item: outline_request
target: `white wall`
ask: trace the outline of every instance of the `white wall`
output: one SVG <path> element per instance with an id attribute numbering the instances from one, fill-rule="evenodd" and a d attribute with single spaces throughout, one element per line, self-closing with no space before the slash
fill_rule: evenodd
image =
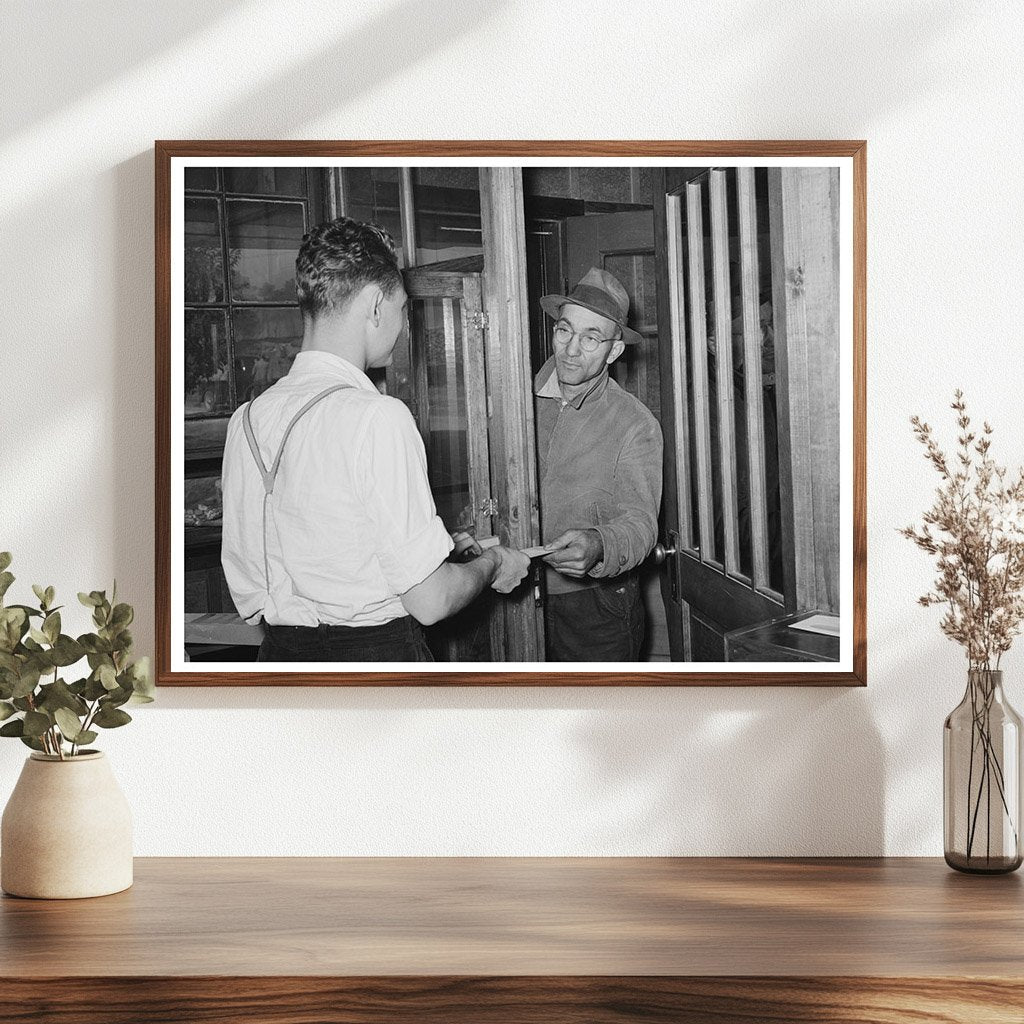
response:
<path id="1" fill-rule="evenodd" d="M 868 689 L 165 689 L 130 727 L 103 737 L 135 813 L 139 854 L 508 854 L 941 854 L 941 723 L 962 692 L 963 657 L 914 600 L 931 578 L 926 558 L 895 533 L 929 502 L 935 482 L 909 432 L 908 417 L 917 411 L 951 435 L 947 404 L 956 385 L 996 428 L 996 456 L 1015 465 L 1023 460 L 1024 222 L 1021 188 L 1024 17 L 1015 3 L 734 3 L 514 0 L 352 0 L 336 6 L 295 0 L 47 3 L 6 0 L 0 7 L 0 548 L 15 552 L 16 588 L 52 581 L 66 597 L 116 579 L 139 611 L 139 649 L 153 645 L 153 139 L 157 138 L 866 138 L 869 142 L 868 344 L 869 680 Z M 5 802 L 26 751 L 16 740 L 0 743 L 0 802 Z M 1010 698 L 1024 711 L 1023 641 L 1005 662 Z"/>

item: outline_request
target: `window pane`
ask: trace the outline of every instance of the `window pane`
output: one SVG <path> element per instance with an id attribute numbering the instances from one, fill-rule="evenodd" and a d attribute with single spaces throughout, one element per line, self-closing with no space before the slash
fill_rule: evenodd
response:
<path id="1" fill-rule="evenodd" d="M 427 355 L 426 372 L 428 393 L 425 442 L 428 458 L 428 475 L 438 513 L 450 532 L 474 526 L 469 484 L 468 430 L 462 357 L 461 302 L 453 299 L 423 299 L 411 301 L 411 326 L 413 350 Z"/>
<path id="2" fill-rule="evenodd" d="M 399 171 L 398 167 L 384 168 L 359 168 L 343 168 L 342 177 L 345 215 L 359 221 L 375 223 L 387 230 L 400 251 L 403 244 L 399 198 Z"/>
<path id="3" fill-rule="evenodd" d="M 228 369 L 228 343 L 224 312 L 217 310 L 202 310 L 185 309 L 185 418 L 223 414 L 232 410 Z"/>
<path id="4" fill-rule="evenodd" d="M 458 187 L 466 183 L 466 179 L 451 178 L 452 185 L 438 185 L 437 169 L 413 169 L 413 183 L 416 230 L 416 263 L 420 265 L 482 255 L 482 235 L 478 178 L 475 183 L 468 181 L 476 187 Z"/>
<path id="5" fill-rule="evenodd" d="M 236 193 L 276 194 L 279 195 L 304 196 L 306 191 L 304 178 L 305 168 L 297 167 L 285 168 L 277 167 L 236 168 L 238 167 L 224 168 L 226 191 Z"/>
<path id="6" fill-rule="evenodd" d="M 185 300 L 190 303 L 221 302 L 224 297 L 223 266 L 221 239 L 217 200 L 212 198 L 185 198 Z"/>
<path id="7" fill-rule="evenodd" d="M 189 190 L 196 190 L 215 191 L 217 186 L 216 168 L 210 167 L 191 167 L 184 170 L 185 189 Z"/>
<path id="8" fill-rule="evenodd" d="M 184 521 L 186 526 L 198 526 L 219 525 L 222 518 L 222 495 L 219 475 L 210 477 L 190 478 L 186 477 L 184 481 L 185 503 Z"/>
<path id="9" fill-rule="evenodd" d="M 228 237 L 231 293 L 233 301 L 295 301 L 295 261 L 305 229 L 303 207 L 300 203 L 230 200 L 227 205 L 228 215 Z"/>
<path id="10" fill-rule="evenodd" d="M 235 310 L 233 319 L 235 383 L 238 405 L 255 397 L 287 373 L 302 343 L 302 319 L 297 307 L 284 308 L 247 308 Z"/>

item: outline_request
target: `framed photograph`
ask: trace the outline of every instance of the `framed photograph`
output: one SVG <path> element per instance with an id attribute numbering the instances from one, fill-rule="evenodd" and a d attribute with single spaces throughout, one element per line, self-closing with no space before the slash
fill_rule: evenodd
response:
<path id="1" fill-rule="evenodd" d="M 156 680 L 163 685 L 865 685 L 865 142 L 219 142 L 156 142 Z"/>

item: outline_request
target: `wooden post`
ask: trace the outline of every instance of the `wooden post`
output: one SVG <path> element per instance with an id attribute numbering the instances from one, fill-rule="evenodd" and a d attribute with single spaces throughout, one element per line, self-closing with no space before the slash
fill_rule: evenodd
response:
<path id="1" fill-rule="evenodd" d="M 484 255 L 484 306 L 487 318 L 486 341 L 486 363 L 489 391 L 489 422 L 492 495 L 497 505 L 497 532 L 503 543 L 520 549 L 540 544 L 539 509 L 529 334 L 522 171 L 515 167 L 481 167 L 480 172 L 481 219 Z M 544 661 L 543 620 L 531 586 L 523 586 L 504 601 L 505 613 L 506 659 L 515 662 Z"/>
<path id="2" fill-rule="evenodd" d="M 768 169 L 779 428 L 786 608 L 795 597 L 795 610 L 817 609 L 839 613 L 839 386 L 838 171 L 830 168 L 788 168 Z"/>

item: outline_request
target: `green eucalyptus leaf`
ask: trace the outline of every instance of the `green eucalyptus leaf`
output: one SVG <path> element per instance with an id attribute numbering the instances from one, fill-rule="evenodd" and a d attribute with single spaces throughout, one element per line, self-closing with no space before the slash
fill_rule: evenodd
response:
<path id="1" fill-rule="evenodd" d="M 6 570 L 10 566 L 12 559 L 11 553 L 7 551 L 0 551 L 0 571 Z"/>
<path id="2" fill-rule="evenodd" d="M 54 718 L 63 736 L 72 742 L 79 742 L 79 736 L 82 731 L 82 722 L 76 714 L 67 708 L 61 707 L 54 711 Z"/>
<path id="3" fill-rule="evenodd" d="M 96 671 L 96 675 L 106 690 L 111 691 L 118 688 L 118 684 L 116 674 L 112 665 L 102 664 Z"/>
<path id="4" fill-rule="evenodd" d="M 59 612 L 53 611 L 45 619 L 41 627 L 43 632 L 51 644 L 55 644 L 61 633 L 61 618 Z"/>
<path id="5" fill-rule="evenodd" d="M 87 651 L 92 654 L 104 654 L 109 655 L 112 650 L 109 640 L 96 634 L 84 634 L 78 638 L 78 643 Z"/>
<path id="6" fill-rule="evenodd" d="M 22 735 L 20 738 L 22 743 L 23 743 L 35 751 L 44 752 L 47 750 L 46 749 L 40 740 L 34 737 L 29 737 Z M 0 729 L 0 734 L 2 734 L 2 729 Z"/>
<path id="7" fill-rule="evenodd" d="M 139 697 L 148 697 L 151 701 L 155 693 L 155 685 L 152 678 L 150 660 L 148 656 L 139 659 L 130 666 L 128 670 L 132 680 L 135 694 Z"/>
<path id="8" fill-rule="evenodd" d="M 131 716 L 120 708 L 104 705 L 100 709 L 94 717 L 93 722 L 97 727 L 108 729 L 116 728 L 128 724 L 132 720 Z"/>
<path id="9" fill-rule="evenodd" d="M 106 689 L 95 675 L 91 675 L 85 682 L 85 686 L 82 694 L 83 698 L 88 701 L 95 701 L 106 695 L 108 691 Z"/>
<path id="10" fill-rule="evenodd" d="M 94 593 L 86 594 L 82 592 L 78 592 L 78 599 L 80 603 L 87 607 L 95 607 L 98 602 Z"/>
<path id="11" fill-rule="evenodd" d="M 14 582 L 15 578 L 11 573 L 4 571 L 0 572 L 0 600 L 4 596 L 12 583 Z"/>
<path id="12" fill-rule="evenodd" d="M 46 608 L 53 610 L 52 609 L 53 602 L 55 598 L 55 588 L 52 586 L 47 586 L 44 595 Z"/>
<path id="13" fill-rule="evenodd" d="M 92 743 L 97 738 L 98 734 L 96 731 L 89 730 L 85 730 L 80 733 L 75 741 L 78 745 L 82 745 Z"/>
<path id="14" fill-rule="evenodd" d="M 75 640 L 69 636 L 61 634 L 55 642 L 52 653 L 53 663 L 57 666 L 69 666 L 78 662 L 86 653 L 83 647 Z"/>
<path id="15" fill-rule="evenodd" d="M 24 723 L 24 735 L 31 737 L 40 737 L 48 731 L 52 724 L 50 716 L 44 713 L 36 711 L 30 711 L 25 714 Z"/>
<path id="16" fill-rule="evenodd" d="M 38 628 L 31 627 L 29 631 L 30 638 L 38 645 L 47 645 L 51 643 L 50 638 Z"/>
<path id="17" fill-rule="evenodd" d="M 16 697 L 21 698 L 30 696 L 35 690 L 39 682 L 40 676 L 40 672 L 38 667 L 31 665 L 26 665 L 23 669 L 21 674 L 17 683 L 13 688 L 12 697 Z"/>
<path id="18" fill-rule="evenodd" d="M 21 662 L 16 656 L 8 652 L 0 651 L 0 671 L 8 671 L 16 674 L 20 674 Z"/>
<path id="19" fill-rule="evenodd" d="M 20 711 L 26 712 L 32 710 L 34 706 L 30 697 L 17 697 L 11 699 L 11 703 Z"/>
<path id="20" fill-rule="evenodd" d="M 130 685 L 123 687 L 119 687 L 114 690 L 108 692 L 101 702 L 103 706 L 119 707 L 129 702 L 132 696 L 133 691 Z"/>
<path id="21" fill-rule="evenodd" d="M 119 603 L 113 607 L 110 619 L 110 626 L 120 629 L 130 625 L 134 617 L 134 612 L 132 606 L 126 603 Z"/>
<path id="22" fill-rule="evenodd" d="M 2 726 L 0 726 L 0 737 L 20 737 L 24 735 L 24 720 L 20 718 L 7 722 Z"/>
<path id="23" fill-rule="evenodd" d="M 14 705 L 6 701 L 0 701 L 0 721 L 4 721 L 18 712 Z"/>
<path id="24" fill-rule="evenodd" d="M 19 604 L 12 604 L 7 606 L 10 609 L 16 608 L 22 610 L 28 618 L 32 618 L 30 617 L 44 618 L 44 613 L 36 607 Z"/>
<path id="25" fill-rule="evenodd" d="M 42 606 L 46 604 L 45 597 L 45 588 L 34 583 L 31 588 Z"/>
<path id="26" fill-rule="evenodd" d="M 33 654 L 38 655 L 43 649 L 39 643 L 29 636 L 22 637 L 22 644 L 25 649 Z"/>
<path id="27" fill-rule="evenodd" d="M 61 678 L 52 683 L 41 686 L 39 697 L 36 702 L 37 709 L 54 712 L 59 708 L 67 709 L 79 717 L 84 717 L 88 712 L 88 705 L 68 687 L 67 683 Z"/>

